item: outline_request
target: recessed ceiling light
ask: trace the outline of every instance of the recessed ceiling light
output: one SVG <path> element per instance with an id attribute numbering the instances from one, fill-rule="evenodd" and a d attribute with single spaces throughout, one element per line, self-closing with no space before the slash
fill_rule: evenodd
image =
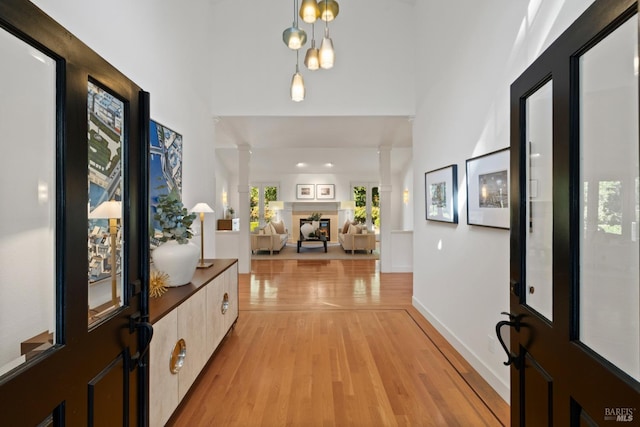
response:
<path id="1" fill-rule="evenodd" d="M 298 167 L 305 167 L 306 165 L 305 163 L 301 162 L 300 162 L 295 165 Z"/>
<path id="2" fill-rule="evenodd" d="M 331 162 L 327 162 L 329 163 L 325 163 L 325 166 L 330 168 L 333 167 L 333 163 Z"/>

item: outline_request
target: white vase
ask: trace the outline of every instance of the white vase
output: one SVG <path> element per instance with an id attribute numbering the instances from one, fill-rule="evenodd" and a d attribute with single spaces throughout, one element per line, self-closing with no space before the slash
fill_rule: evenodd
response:
<path id="1" fill-rule="evenodd" d="M 189 241 L 187 244 L 180 244 L 175 240 L 170 240 L 160 245 L 152 251 L 152 257 L 155 269 L 165 273 L 169 276 L 169 282 L 166 286 L 173 287 L 184 285 L 190 282 L 195 272 L 200 255 L 198 247 Z"/>
<path id="2" fill-rule="evenodd" d="M 315 231 L 315 229 L 312 224 L 307 222 L 302 225 L 300 229 L 301 233 L 305 239 L 309 238 L 309 234 Z"/>

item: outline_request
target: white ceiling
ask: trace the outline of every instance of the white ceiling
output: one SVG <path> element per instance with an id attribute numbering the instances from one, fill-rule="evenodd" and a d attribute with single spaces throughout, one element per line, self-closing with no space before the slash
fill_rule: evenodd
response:
<path id="1" fill-rule="evenodd" d="M 405 116 L 325 116 L 319 117 L 267 116 L 217 117 L 215 136 L 217 153 L 228 171 L 236 171 L 238 166 L 237 145 L 250 145 L 251 153 L 250 169 L 252 177 L 265 177 L 286 174 L 322 173 L 345 174 L 355 176 L 378 177 L 378 148 L 382 146 L 391 147 L 392 173 L 397 173 L 407 167 L 411 159 L 412 145 L 412 118 Z M 296 165 L 303 161 L 306 165 L 302 167 Z"/>

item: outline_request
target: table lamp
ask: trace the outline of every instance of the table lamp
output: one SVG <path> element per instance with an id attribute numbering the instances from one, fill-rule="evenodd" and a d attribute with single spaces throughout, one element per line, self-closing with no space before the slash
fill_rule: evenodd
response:
<path id="1" fill-rule="evenodd" d="M 214 213 L 214 210 L 206 203 L 202 202 L 196 204 L 189 212 L 195 213 L 199 213 L 201 226 L 201 255 L 199 265 L 198 263 L 197 268 L 207 268 L 211 267 L 214 263 L 205 263 L 204 260 L 204 213 Z"/>
<path id="2" fill-rule="evenodd" d="M 113 306 L 118 306 L 119 303 L 117 295 L 116 272 L 116 260 L 118 221 L 122 216 L 122 202 L 120 201 L 111 200 L 102 203 L 89 213 L 88 218 L 91 219 L 109 219 L 110 249 L 111 280 L 112 302 Z"/>
<path id="3" fill-rule="evenodd" d="M 346 200 L 348 201 L 341 201 L 340 204 L 340 209 L 348 211 L 347 218 L 349 220 L 351 220 L 351 211 L 355 210 L 355 201 L 351 200 Z"/>
<path id="4" fill-rule="evenodd" d="M 269 201 L 268 204 L 269 208 L 273 210 L 276 214 L 276 218 L 279 222 L 280 218 L 280 214 L 279 211 L 284 209 L 284 202 L 282 201 Z"/>

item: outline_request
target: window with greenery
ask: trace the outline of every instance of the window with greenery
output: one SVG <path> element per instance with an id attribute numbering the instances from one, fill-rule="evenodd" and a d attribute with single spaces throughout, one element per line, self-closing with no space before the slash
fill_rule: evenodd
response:
<path id="1" fill-rule="evenodd" d="M 379 188 L 373 184 L 357 184 L 353 186 L 353 197 L 356 206 L 354 215 L 354 219 L 357 223 L 366 224 L 370 227 L 373 225 L 378 230 L 380 226 L 380 201 Z"/>
<path id="2" fill-rule="evenodd" d="M 367 190 L 366 186 L 353 186 L 353 192 L 355 203 L 356 208 L 355 209 L 354 218 L 355 222 L 363 224 L 366 223 L 366 215 Z"/>
<path id="3" fill-rule="evenodd" d="M 268 204 L 269 202 L 278 200 L 278 186 L 270 184 L 257 184 L 252 186 L 250 192 L 250 230 L 252 231 L 256 228 L 265 223 L 271 221 L 275 213 L 270 209 Z"/>

